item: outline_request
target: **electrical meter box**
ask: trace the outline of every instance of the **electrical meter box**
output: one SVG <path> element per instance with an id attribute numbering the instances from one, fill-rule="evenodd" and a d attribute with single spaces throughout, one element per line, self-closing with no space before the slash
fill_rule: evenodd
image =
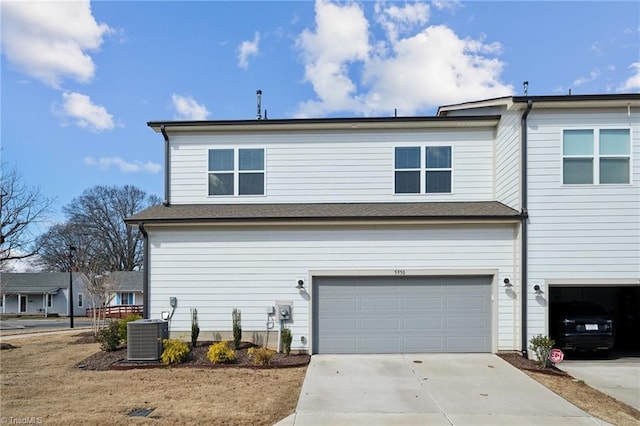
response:
<path id="1" fill-rule="evenodd" d="M 291 306 L 292 305 L 277 305 L 276 310 L 277 310 L 278 318 L 279 321 L 287 321 L 291 320 L 292 311 Z"/>

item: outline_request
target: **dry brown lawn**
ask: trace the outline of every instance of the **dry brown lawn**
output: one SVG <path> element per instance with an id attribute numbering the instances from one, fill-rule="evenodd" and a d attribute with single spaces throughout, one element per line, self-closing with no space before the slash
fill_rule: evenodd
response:
<path id="1" fill-rule="evenodd" d="M 260 370 L 232 368 L 224 369 L 190 369 L 180 368 L 116 371 L 86 371 L 74 368 L 75 364 L 100 350 L 98 344 L 71 344 L 77 337 L 70 335 L 50 335 L 6 341 L 19 348 L 0 351 L 0 368 L 1 386 L 0 417 L 18 419 L 33 418 L 47 424 L 71 425 L 76 424 L 168 424 L 271 425 L 294 412 L 307 367 Z M 148 418 L 135 418 L 127 416 L 133 409 L 155 408 Z"/>

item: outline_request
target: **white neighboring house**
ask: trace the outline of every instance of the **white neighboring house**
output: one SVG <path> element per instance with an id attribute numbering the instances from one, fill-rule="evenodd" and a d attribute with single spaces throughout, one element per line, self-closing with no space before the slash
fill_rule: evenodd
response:
<path id="1" fill-rule="evenodd" d="M 560 302 L 590 302 L 598 304 L 614 315 L 617 346 L 622 349 L 640 350 L 640 219 L 640 95 L 613 94 L 604 95 L 510 97 L 443 107 L 439 108 L 439 116 L 450 117 L 468 114 L 500 114 L 502 118 L 498 136 L 509 135 L 524 144 L 526 151 L 521 158 L 526 162 L 526 185 L 521 189 L 519 198 L 526 201 L 524 207 L 529 216 L 524 228 L 527 235 L 525 255 L 526 263 L 526 335 L 528 339 L 538 334 L 550 335 L 549 306 Z M 521 185 L 523 176 L 519 174 Z"/>
<path id="2" fill-rule="evenodd" d="M 116 282 L 117 291 L 111 299 L 110 304 L 112 306 L 122 306 L 143 305 L 143 273 L 139 271 L 120 271 L 112 273 L 113 274 Z"/>
<path id="3" fill-rule="evenodd" d="M 85 316 L 88 305 L 86 287 L 88 282 L 86 276 L 81 273 L 74 273 L 70 276 L 69 272 L 41 272 L 37 273 L 0 273 L 1 313 L 6 314 L 18 314 L 69 315 L 69 303 L 68 294 L 70 278 L 73 284 L 73 298 L 74 316 Z"/>
<path id="4" fill-rule="evenodd" d="M 629 303 L 638 303 L 640 236 L 640 181 L 639 95 L 510 97 L 442 107 L 436 117 L 413 117 L 163 122 L 149 122 L 149 126 L 163 135 L 165 143 L 165 202 L 125 220 L 145 234 L 145 318 L 171 317 L 171 333 L 182 334 L 190 330 L 190 308 L 198 308 L 202 335 L 231 332 L 231 309 L 241 308 L 245 336 L 287 326 L 293 333 L 292 349 L 318 353 L 470 352 L 525 351 L 529 337 L 548 331 L 547 308 L 555 283 L 581 288 L 589 283 L 631 289 Z M 563 153 L 563 129 L 605 128 L 629 130 L 628 151 L 617 141 L 613 153 Z M 628 181 L 620 183 L 563 184 L 563 166 L 579 176 L 589 158 L 594 169 L 604 162 L 613 179 L 622 179 L 628 169 Z M 283 323 L 276 307 L 292 308 Z M 614 258 L 616 267 L 603 266 Z"/>

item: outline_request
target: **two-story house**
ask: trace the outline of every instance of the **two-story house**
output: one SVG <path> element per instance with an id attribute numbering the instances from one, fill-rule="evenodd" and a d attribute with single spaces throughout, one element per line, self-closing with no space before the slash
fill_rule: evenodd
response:
<path id="1" fill-rule="evenodd" d="M 165 202 L 126 219 L 145 234 L 144 316 L 151 318 L 169 317 L 171 333 L 181 334 L 190 330 L 190 308 L 198 308 L 203 338 L 230 335 L 232 308 L 241 309 L 244 335 L 276 342 L 267 335 L 287 326 L 293 332 L 293 349 L 316 353 L 491 352 L 526 349 L 528 337 L 547 331 L 548 300 L 554 287 L 573 289 L 588 285 L 639 287 L 640 205 L 639 95 L 603 95 L 592 97 L 513 97 L 442 107 L 436 117 L 413 117 L 164 122 L 149 122 L 150 127 L 163 135 L 165 146 Z M 591 155 L 577 140 L 586 128 L 594 132 Z M 588 160 L 594 172 L 590 184 L 585 176 Z M 282 322 L 280 307 L 291 307 Z M 616 140 L 611 145 L 602 141 L 609 135 Z M 603 225 L 591 233 L 592 223 Z"/>

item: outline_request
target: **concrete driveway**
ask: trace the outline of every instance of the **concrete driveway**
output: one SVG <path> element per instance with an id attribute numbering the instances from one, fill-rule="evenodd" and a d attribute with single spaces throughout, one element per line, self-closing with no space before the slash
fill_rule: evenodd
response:
<path id="1" fill-rule="evenodd" d="M 308 368 L 295 414 L 278 423 L 279 426 L 292 425 L 465 425 L 529 425 L 546 424 L 581 425 L 604 424 L 563 399 L 495 355 L 486 354 L 394 354 L 390 355 L 314 355 Z"/>
<path id="2" fill-rule="evenodd" d="M 616 399 L 640 410 L 640 356 L 633 356 L 625 357 L 623 356 L 617 359 L 595 360 L 565 360 L 557 366 L 575 378 L 582 380 L 587 384 L 592 387 L 611 396 Z"/>

